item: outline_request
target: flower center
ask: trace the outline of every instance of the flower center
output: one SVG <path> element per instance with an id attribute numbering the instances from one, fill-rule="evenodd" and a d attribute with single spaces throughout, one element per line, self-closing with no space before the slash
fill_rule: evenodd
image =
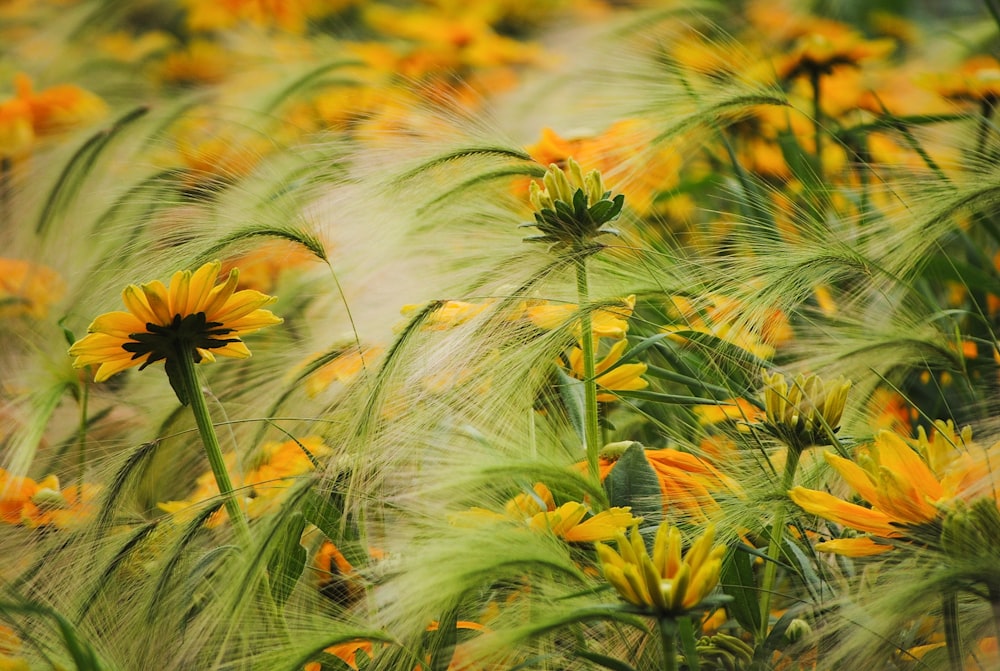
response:
<path id="1" fill-rule="evenodd" d="M 157 361 L 193 353 L 195 363 L 199 363 L 202 357 L 198 350 L 224 347 L 230 343 L 238 342 L 239 338 L 227 338 L 221 337 L 234 331 L 230 328 L 223 328 L 221 322 L 208 322 L 204 311 L 183 316 L 175 314 L 170 324 L 165 326 L 152 323 L 146 323 L 147 332 L 129 334 L 130 341 L 121 345 L 123 349 L 132 353 L 133 360 L 148 354 L 149 358 L 140 366 L 140 370 Z"/>

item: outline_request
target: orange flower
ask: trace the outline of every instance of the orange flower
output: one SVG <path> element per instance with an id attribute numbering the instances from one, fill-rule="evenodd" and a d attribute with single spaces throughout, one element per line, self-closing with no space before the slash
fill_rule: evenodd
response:
<path id="1" fill-rule="evenodd" d="M 954 100 L 977 102 L 995 102 L 1000 100 L 1000 64 L 995 57 L 985 55 L 977 55 L 967 60 L 958 68 L 947 73 L 923 77 L 924 83 L 943 97 Z"/>
<path id="2" fill-rule="evenodd" d="M 19 74 L 14 77 L 18 98 L 27 102 L 31 110 L 32 122 L 36 134 L 45 135 L 58 132 L 94 121 L 106 113 L 106 105 L 98 96 L 74 85 L 59 85 L 34 93 L 31 80 L 25 74 Z"/>
<path id="3" fill-rule="evenodd" d="M 0 157 L 11 158 L 22 155 L 30 149 L 36 138 L 54 134 L 95 121 L 106 113 L 106 105 L 98 96 L 74 85 L 59 85 L 34 93 L 31 78 L 20 72 L 14 77 L 15 96 L 0 103 Z"/>
<path id="4" fill-rule="evenodd" d="M 886 57 L 894 48 L 894 42 L 889 39 L 867 40 L 859 33 L 835 22 L 828 22 L 798 39 L 789 54 L 776 60 L 775 69 L 781 79 L 790 79 L 799 75 L 808 73 L 830 74 L 837 65 L 858 66 L 862 61 Z"/>
<path id="5" fill-rule="evenodd" d="M 713 494 L 720 493 L 740 494 L 741 489 L 737 483 L 714 467 L 709 461 L 696 455 L 669 448 L 645 450 L 644 455 L 658 478 L 665 511 L 675 507 L 699 522 L 708 521 L 708 515 L 719 508 Z M 599 475 L 602 482 L 616 467 L 619 455 L 614 448 L 623 444 L 612 444 L 606 447 L 599 460 Z M 579 462 L 574 467 L 581 472 L 586 472 L 586 462 Z"/>
<path id="6" fill-rule="evenodd" d="M 985 496 L 993 498 L 996 482 L 990 463 L 996 460 L 1000 443 L 986 449 L 978 448 L 971 442 L 971 431 L 957 437 L 950 424 L 939 423 L 935 435 L 930 440 L 922 431 L 914 449 L 896 434 L 886 431 L 878 433 L 874 444 L 861 449 L 853 461 L 829 452 L 823 454 L 826 460 L 871 508 L 850 503 L 828 493 L 797 486 L 788 492 L 793 501 L 808 512 L 838 524 L 870 534 L 873 538 L 842 539 L 816 545 L 818 549 L 858 556 L 879 552 L 878 539 L 909 539 L 919 535 L 920 529 L 939 522 L 954 500 L 968 501 Z"/>
<path id="7" fill-rule="evenodd" d="M 78 527 L 84 524 L 93 513 L 95 500 L 98 488 L 90 484 L 72 485 L 60 490 L 58 478 L 52 474 L 38 482 L 28 477 L 14 476 L 0 468 L 0 522 L 36 528 L 50 525 L 61 529 Z"/>
<path id="8" fill-rule="evenodd" d="M 35 133 L 32 122 L 32 115 L 30 105 L 24 100 L 16 98 L 0 102 L 0 158 L 11 158 L 20 156 L 28 152 L 35 140 Z"/>
<path id="9" fill-rule="evenodd" d="M 330 450 L 319 436 L 309 436 L 300 439 L 265 443 L 260 449 L 256 465 L 233 483 L 236 488 L 241 491 L 241 503 L 250 517 L 259 518 L 272 511 L 283 502 L 290 486 L 301 476 L 312 471 L 314 467 L 312 460 L 305 454 L 304 448 L 315 458 L 329 454 Z M 197 478 L 195 491 L 185 499 L 159 503 L 158 508 L 169 513 L 182 513 L 196 504 L 217 497 L 220 491 L 213 474 L 210 470 Z M 225 457 L 227 472 L 238 473 L 235 453 L 226 453 Z M 215 526 L 227 518 L 225 509 L 216 512 L 210 519 L 209 526 Z"/>
<path id="10" fill-rule="evenodd" d="M 365 653 L 370 659 L 374 654 L 372 642 L 367 640 L 356 640 L 334 645 L 327 648 L 324 651 L 343 660 L 350 668 L 356 670 L 358 669 L 357 654 L 359 651 Z M 310 662 L 305 665 L 303 671 L 321 671 L 322 665 L 318 662 Z"/>
<path id="11" fill-rule="evenodd" d="M 11 317 L 23 314 L 42 319 L 51 305 L 61 299 L 65 289 L 65 283 L 57 272 L 45 266 L 37 265 L 27 261 L 18 259 L 0 258 L 0 317 Z"/>

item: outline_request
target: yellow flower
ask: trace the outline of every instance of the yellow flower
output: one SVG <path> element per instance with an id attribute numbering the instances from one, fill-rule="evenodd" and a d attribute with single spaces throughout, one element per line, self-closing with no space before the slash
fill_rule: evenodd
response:
<path id="1" fill-rule="evenodd" d="M 645 389 L 649 382 L 640 376 L 647 371 L 647 365 L 643 363 L 622 364 L 611 369 L 621 358 L 628 341 L 623 338 L 613 344 L 603 359 L 595 365 L 596 382 L 599 389 L 604 389 L 610 391 L 628 391 Z M 583 379 L 583 352 L 581 348 L 575 346 L 569 353 L 570 374 L 579 379 Z M 598 393 L 597 400 L 603 402 L 609 402 L 617 400 L 617 395 L 610 393 Z"/>
<path id="2" fill-rule="evenodd" d="M 629 507 L 613 507 L 585 518 L 590 511 L 583 503 L 572 501 L 556 507 L 551 491 L 542 483 L 536 483 L 530 493 L 526 492 L 517 495 L 506 503 L 503 514 L 480 508 L 474 508 L 456 519 L 506 521 L 514 521 L 525 524 L 530 529 L 540 532 L 550 532 L 567 542 L 589 542 L 613 539 L 621 530 L 638 524 L 642 519 L 632 515 Z"/>
<path id="3" fill-rule="evenodd" d="M 800 37 L 789 54 L 777 60 L 775 70 L 782 79 L 790 79 L 801 74 L 830 74 L 837 65 L 856 66 L 865 60 L 884 58 L 894 49 L 894 42 L 890 39 L 867 40 L 859 33 L 852 30 L 841 24 L 831 23 L 824 26 L 816 26 L 816 30 Z"/>
<path id="4" fill-rule="evenodd" d="M 618 231 L 604 225 L 620 216 L 624 201 L 624 195 L 620 194 L 611 199 L 611 191 L 605 189 L 601 173 L 597 170 L 592 170 L 585 174 L 575 159 L 567 158 L 565 171 L 554 163 L 549 166 L 541 182 L 533 181 L 529 187 L 529 198 L 534 210 L 534 223 L 524 225 L 536 227 L 540 233 L 525 238 L 526 241 L 551 243 L 554 248 L 567 248 L 579 252 L 583 250 L 597 250 L 592 240 L 603 234 L 619 235 Z"/>
<path id="5" fill-rule="evenodd" d="M 915 450 L 894 433 L 883 431 L 878 434 L 874 444 L 860 451 L 853 462 L 828 452 L 824 455 L 827 461 L 871 508 L 847 502 L 825 492 L 796 487 L 788 492 L 793 501 L 808 512 L 846 527 L 870 534 L 875 538 L 840 539 L 817 545 L 817 549 L 855 556 L 871 554 L 880 549 L 873 547 L 873 543 L 888 550 L 892 543 L 879 543 L 878 539 L 929 540 L 923 530 L 933 530 L 957 502 L 974 500 L 984 496 L 994 497 L 996 481 L 991 465 L 996 461 L 999 444 L 986 449 L 976 449 L 967 430 L 959 439 L 950 425 L 939 423 L 937 435 L 930 441 L 922 431 Z"/>
<path id="6" fill-rule="evenodd" d="M 679 614 L 692 609 L 704 600 L 718 583 L 725 546 L 713 546 L 715 525 L 709 525 L 703 535 L 696 539 L 682 559 L 681 552 L 682 538 L 678 529 L 665 522 L 658 527 L 651 558 L 636 526 L 628 538 L 620 530 L 616 535 L 618 552 L 603 543 L 595 544 L 602 572 L 623 599 L 637 607 L 650 610 L 657 614 Z"/>
<path id="7" fill-rule="evenodd" d="M 558 537 L 570 542 L 590 542 L 611 539 L 624 528 L 637 524 L 642 519 L 632 516 L 629 507 L 614 507 L 593 515 L 587 519 L 583 519 L 590 510 L 580 502 L 568 502 L 554 509 L 537 513 L 528 520 L 528 524 L 531 529 L 539 531 L 549 530 Z"/>
<path id="8" fill-rule="evenodd" d="M 233 269 L 223 284 L 216 285 L 221 266 L 219 262 L 210 262 L 195 271 L 180 271 L 174 274 L 168 287 L 158 280 L 141 286 L 130 285 L 123 291 L 122 298 L 128 312 L 110 312 L 97 317 L 88 329 L 88 335 L 74 344 L 68 352 L 75 357 L 74 367 L 98 365 L 94 380 L 100 382 L 125 369 L 138 365 L 141 369 L 163 359 L 170 375 L 180 356 L 193 356 L 196 363 L 215 360 L 215 354 L 233 358 L 246 358 L 252 355 L 240 338 L 267 326 L 280 323 L 282 319 L 261 308 L 277 299 L 253 290 L 235 291 L 239 272 Z"/>
<path id="9" fill-rule="evenodd" d="M 628 320 L 634 311 L 636 299 L 634 294 L 620 300 L 621 304 L 605 306 L 594 311 L 591 315 L 593 334 L 595 338 L 625 338 L 629 327 Z M 545 302 L 526 306 L 523 316 L 540 329 L 549 330 L 559 328 L 575 318 L 573 326 L 575 335 L 579 338 L 579 306 L 575 304 L 555 304 Z"/>
<path id="10" fill-rule="evenodd" d="M 818 444 L 829 444 L 829 432 L 835 432 L 839 427 L 851 382 L 839 377 L 831 383 L 826 383 L 816 375 L 805 376 L 800 374 L 791 383 L 783 374 L 776 372 L 769 374 L 763 370 L 762 377 L 765 385 L 764 396 L 767 429 L 792 447 L 798 449 Z"/>

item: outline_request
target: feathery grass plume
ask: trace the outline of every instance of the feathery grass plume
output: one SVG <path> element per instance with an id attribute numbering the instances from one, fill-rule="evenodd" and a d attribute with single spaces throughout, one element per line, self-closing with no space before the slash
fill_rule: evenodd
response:
<path id="1" fill-rule="evenodd" d="M 59 269 L 67 295 L 0 325 L 12 344 L 0 356 L 10 374 L 0 390 L 4 471 L 0 480 L 0 582 L 11 585 L 0 615 L 23 643 L 17 654 L 35 666 L 210 668 L 605 668 L 641 671 L 677 663 L 693 668 L 989 667 L 996 619 L 992 453 L 950 432 L 919 433 L 940 418 L 975 422 L 977 436 L 991 436 L 997 392 L 996 148 L 993 91 L 987 81 L 916 95 L 911 73 L 926 68 L 915 41 L 897 49 L 893 60 L 863 57 L 861 35 L 883 35 L 875 18 L 846 25 L 834 7 L 821 18 L 798 6 L 752 2 L 736 13 L 725 3 L 639 8 L 611 3 L 595 18 L 573 3 L 426 3 L 419 8 L 238 4 L 157 3 L 135 7 L 86 1 L 19 3 L 0 9 L 0 34 L 10 66 L 33 77 L 32 101 L 62 81 L 93 91 L 109 105 L 101 123 L 46 136 L 39 125 L 27 156 L 24 106 L 0 104 L 0 136 L 18 155 L 0 154 L 0 214 L 5 255 Z M 258 262 L 233 288 L 280 296 L 286 328 L 262 331 L 256 365 L 204 367 L 234 491 L 220 496 L 190 445 L 194 427 L 158 379 L 125 373 L 91 387 L 71 370 L 60 343 L 85 314 L 103 314 L 128 278 L 199 266 L 218 257 L 228 267 Z M 633 554 L 672 544 L 652 538 L 654 526 L 713 527 L 734 546 L 706 564 L 730 601 L 709 617 L 676 617 L 678 653 L 663 656 L 651 627 L 610 589 L 590 541 L 641 518 Z M 531 218 L 531 186 L 554 163 L 567 178 L 533 194 L 543 237 L 564 235 L 570 213 L 592 238 L 614 211 L 617 230 L 587 262 L 586 295 L 574 290 L 574 262 L 524 244 L 515 226 Z M 849 379 L 853 386 L 824 385 L 833 402 L 797 408 L 822 385 L 768 377 L 761 398 L 761 369 Z M 781 471 L 822 502 L 830 520 L 784 505 Z M 231 500 L 250 511 L 246 540 L 220 523 Z M 841 423 L 836 439 L 852 461 L 803 450 Z M 600 376 L 580 365 L 583 334 L 596 338 Z M 822 549 L 873 547 L 892 553 L 831 559 Z M 583 177 L 591 169 L 626 197 L 627 209 Z M 583 443 L 593 447 L 595 478 L 582 475 Z M 596 378 L 602 393 L 588 404 L 580 378 Z M 847 523 L 883 514 L 878 533 Z M 755 431 L 762 420 L 797 432 Z M 933 503 L 904 485 L 922 482 Z"/>

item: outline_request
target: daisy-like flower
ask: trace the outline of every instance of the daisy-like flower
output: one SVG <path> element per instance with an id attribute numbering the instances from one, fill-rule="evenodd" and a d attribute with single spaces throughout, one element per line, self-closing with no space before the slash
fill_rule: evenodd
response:
<path id="1" fill-rule="evenodd" d="M 615 394 L 608 392 L 642 390 L 648 386 L 648 381 L 640 377 L 647 371 L 647 365 L 643 363 L 618 364 L 627 345 L 627 340 L 623 338 L 613 344 L 603 359 L 595 364 L 596 383 L 598 388 L 605 391 L 597 394 L 596 400 L 602 402 L 612 402 L 618 398 Z M 569 369 L 570 374 L 579 379 L 585 379 L 583 355 L 583 350 L 575 346 L 568 355 Z"/>
<path id="2" fill-rule="evenodd" d="M 235 268 L 221 285 L 216 283 L 222 265 L 216 261 L 204 265 L 196 271 L 179 271 L 173 275 L 169 287 L 158 281 L 126 287 L 121 296 L 128 311 L 110 312 L 97 317 L 88 328 L 88 335 L 74 344 L 68 352 L 75 357 L 74 367 L 97 365 L 94 382 L 102 382 L 120 371 L 136 366 L 143 368 L 162 360 L 174 389 L 182 403 L 188 403 L 179 377 L 183 357 L 193 357 L 194 362 L 214 361 L 216 355 L 234 358 L 246 358 L 252 355 L 240 337 L 284 320 L 262 307 L 274 302 L 275 298 L 253 290 L 236 291 L 239 275 Z"/>
<path id="3" fill-rule="evenodd" d="M 630 507 L 613 507 L 595 514 L 583 503 L 572 501 L 556 506 L 552 493 L 544 483 L 536 483 L 531 492 L 523 492 L 508 501 L 503 514 L 480 508 L 474 508 L 456 519 L 470 521 L 513 521 L 524 524 L 533 531 L 544 533 L 549 532 L 568 542 L 590 542 L 614 539 L 616 533 L 642 522 L 642 518 L 633 516 Z"/>
<path id="4" fill-rule="evenodd" d="M 864 537 L 833 540 L 817 544 L 817 549 L 851 556 L 865 556 L 889 551 L 900 541 L 926 542 L 939 534 L 941 523 L 960 501 L 972 501 L 987 496 L 996 505 L 993 493 L 996 481 L 990 466 L 997 457 L 997 444 L 983 450 L 971 442 L 971 432 L 965 431 L 960 440 L 950 426 L 941 423 L 934 441 L 922 434 L 915 449 L 894 433 L 883 431 L 877 435 L 874 444 L 862 449 L 852 461 L 828 452 L 823 456 L 845 481 L 870 507 L 854 504 L 827 493 L 798 486 L 789 491 L 790 498 L 804 510 L 827 520 L 869 534 Z"/>

